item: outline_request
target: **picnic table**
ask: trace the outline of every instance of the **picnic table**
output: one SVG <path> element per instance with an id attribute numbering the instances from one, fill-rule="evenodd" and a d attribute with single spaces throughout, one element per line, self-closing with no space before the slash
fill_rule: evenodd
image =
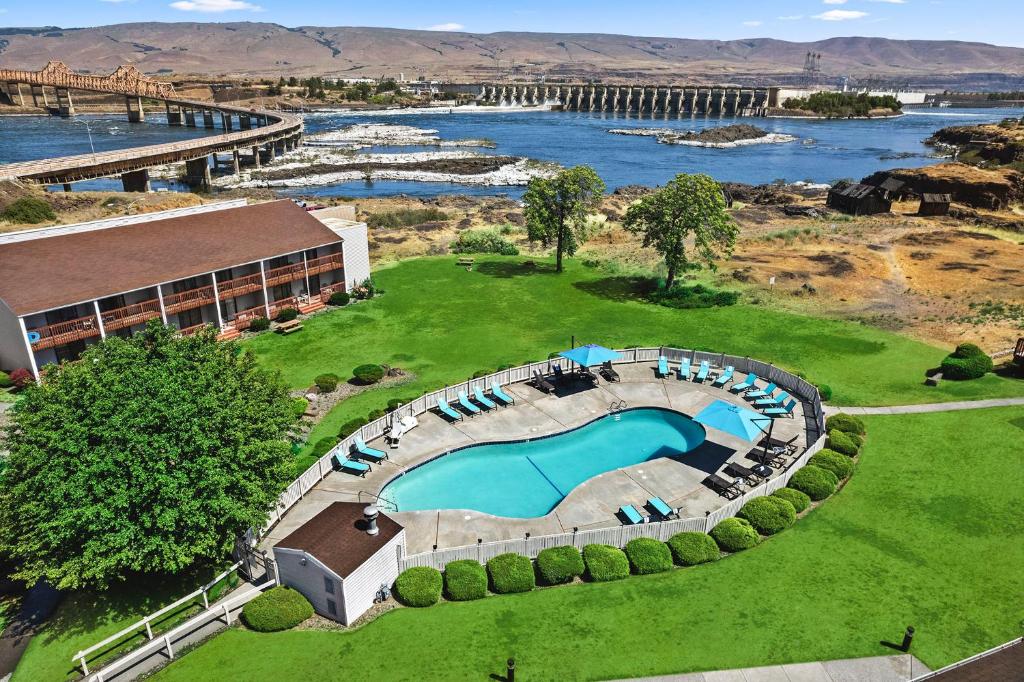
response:
<path id="1" fill-rule="evenodd" d="M 286 335 L 302 329 L 303 326 L 300 320 L 295 319 L 284 322 L 278 323 L 277 324 L 275 331 L 281 334 Z"/>

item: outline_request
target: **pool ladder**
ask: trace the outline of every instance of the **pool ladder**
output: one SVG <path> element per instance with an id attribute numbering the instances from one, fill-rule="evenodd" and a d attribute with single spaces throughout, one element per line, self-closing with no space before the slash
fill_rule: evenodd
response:
<path id="1" fill-rule="evenodd" d="M 609 413 L 613 415 L 615 421 L 621 421 L 621 411 L 626 410 L 628 406 L 625 400 L 620 400 L 618 401 L 613 401 L 609 406 Z"/>

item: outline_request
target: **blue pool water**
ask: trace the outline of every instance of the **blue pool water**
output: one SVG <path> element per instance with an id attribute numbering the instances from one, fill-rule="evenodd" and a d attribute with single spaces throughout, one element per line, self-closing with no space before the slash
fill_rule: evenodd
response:
<path id="1" fill-rule="evenodd" d="M 381 493 L 381 497 L 396 504 L 399 511 L 446 509 L 468 509 L 503 517 L 530 518 L 546 515 L 574 488 L 601 473 L 662 457 L 689 452 L 705 441 L 704 428 L 682 414 L 659 408 L 639 408 L 604 417 L 575 430 L 535 440 L 472 446 L 450 453 L 414 469 L 388 484 Z"/>

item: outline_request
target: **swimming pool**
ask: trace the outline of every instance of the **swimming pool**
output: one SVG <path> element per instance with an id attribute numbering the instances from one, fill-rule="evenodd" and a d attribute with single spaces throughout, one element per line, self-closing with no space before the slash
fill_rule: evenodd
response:
<path id="1" fill-rule="evenodd" d="M 532 518 L 547 514 L 578 485 L 602 473 L 657 458 L 689 452 L 705 441 L 705 429 L 685 415 L 662 408 L 636 408 L 603 417 L 571 431 L 531 440 L 468 446 L 428 462 L 391 481 L 381 492 L 381 497 L 397 506 L 398 511 L 449 509 L 468 509 L 503 517 Z"/>

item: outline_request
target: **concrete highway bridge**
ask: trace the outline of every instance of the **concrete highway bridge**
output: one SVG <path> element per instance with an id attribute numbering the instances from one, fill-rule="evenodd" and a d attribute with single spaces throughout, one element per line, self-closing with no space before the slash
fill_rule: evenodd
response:
<path id="1" fill-rule="evenodd" d="M 175 126 L 215 128 L 215 119 L 219 117 L 223 133 L 183 141 L 110 151 L 0 165 L 0 179 L 19 179 L 45 184 L 59 184 L 69 191 L 73 182 L 104 177 L 121 176 L 124 191 L 147 191 L 149 187 L 149 168 L 171 163 L 186 162 L 185 181 L 194 187 L 209 190 L 211 181 L 210 166 L 220 164 L 219 154 L 230 154 L 230 160 L 226 161 L 237 175 L 245 155 L 257 169 L 264 159 L 273 160 L 277 155 L 297 146 L 303 132 L 302 117 L 289 114 L 178 98 L 171 84 L 154 81 L 129 65 L 120 67 L 108 76 L 82 75 L 74 72 L 61 62 L 51 61 L 40 71 L 0 69 L 0 95 L 12 104 L 26 106 L 26 91 L 33 105 L 49 110 L 54 115 L 69 117 L 75 114 L 71 94 L 74 89 L 124 96 L 128 121 L 137 122 L 145 119 L 144 101 L 159 101 L 166 110 L 167 124 Z"/>
<path id="2" fill-rule="evenodd" d="M 559 84 L 510 83 L 463 86 L 459 89 L 476 94 L 479 102 L 524 106 L 545 104 L 558 106 L 567 111 L 634 113 L 641 116 L 682 116 L 705 115 L 740 116 L 764 116 L 769 107 L 777 106 L 778 88 L 746 88 L 726 86 L 682 86 L 591 84 Z"/>

